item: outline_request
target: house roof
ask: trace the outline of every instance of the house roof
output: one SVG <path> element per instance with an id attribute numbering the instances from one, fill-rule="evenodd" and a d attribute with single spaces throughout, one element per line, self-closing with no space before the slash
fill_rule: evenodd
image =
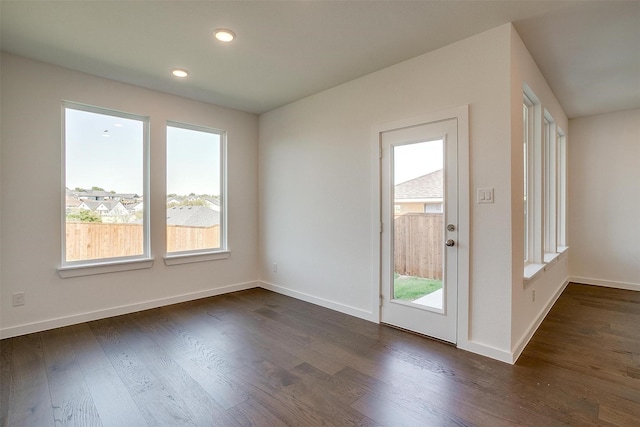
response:
<path id="1" fill-rule="evenodd" d="M 78 206 L 83 202 L 72 196 L 68 195 L 65 198 L 65 203 L 66 207 L 76 207 Z"/>
<path id="2" fill-rule="evenodd" d="M 198 227 L 206 227 L 216 225 L 220 223 L 220 216 L 218 212 L 203 206 L 176 206 L 174 207 L 167 208 L 167 225 L 174 225 Z"/>
<path id="3" fill-rule="evenodd" d="M 125 199 L 135 199 L 140 197 L 138 194 L 134 193 L 118 193 L 113 196 L 118 197 Z"/>
<path id="4" fill-rule="evenodd" d="M 121 206 L 121 202 L 112 200 L 94 201 L 96 200 L 83 200 L 82 203 L 88 207 L 93 211 L 95 211 L 98 207 L 102 205 L 110 211 L 120 204 Z"/>
<path id="5" fill-rule="evenodd" d="M 394 191 L 395 195 L 395 199 L 418 199 L 439 198 L 443 198 L 443 170 L 441 169 L 413 179 L 396 185 Z"/>
<path id="6" fill-rule="evenodd" d="M 110 197 L 108 198 L 115 196 L 115 195 L 116 194 L 101 190 L 86 190 L 88 191 L 77 192 L 76 194 L 80 197 Z"/>

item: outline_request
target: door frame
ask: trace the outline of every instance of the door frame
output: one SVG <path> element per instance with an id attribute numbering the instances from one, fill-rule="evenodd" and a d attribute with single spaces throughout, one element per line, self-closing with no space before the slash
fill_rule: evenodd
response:
<path id="1" fill-rule="evenodd" d="M 373 173 L 372 186 L 373 203 L 372 210 L 372 293 L 371 306 L 372 320 L 379 324 L 381 320 L 380 298 L 382 282 L 381 272 L 382 264 L 382 227 L 387 225 L 382 223 L 382 159 L 382 133 L 397 129 L 451 119 L 456 119 L 458 128 L 458 233 L 456 244 L 458 248 L 458 288 L 456 332 L 458 347 L 466 348 L 469 341 L 469 298 L 470 288 L 469 284 L 470 238 L 470 186 L 469 163 L 469 105 L 464 105 L 459 107 L 445 110 L 421 114 L 385 123 L 377 124 L 372 127 L 372 169 Z"/>

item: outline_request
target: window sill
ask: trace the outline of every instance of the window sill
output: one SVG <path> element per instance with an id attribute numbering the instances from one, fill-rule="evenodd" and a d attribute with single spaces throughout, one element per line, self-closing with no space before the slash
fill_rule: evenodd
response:
<path id="1" fill-rule="evenodd" d="M 211 252 L 188 253 L 190 252 L 172 254 L 168 254 L 164 257 L 164 261 L 167 266 L 179 265 L 183 264 L 200 262 L 213 261 L 227 259 L 230 257 L 230 251 L 217 251 Z"/>
<path id="2" fill-rule="evenodd" d="M 554 265 L 558 260 L 559 259 L 560 253 L 545 253 L 544 256 L 545 270 L 546 270 Z"/>
<path id="3" fill-rule="evenodd" d="M 545 268 L 545 264 L 527 264 L 524 268 L 524 280 L 527 281 L 533 280 L 535 278 L 542 272 L 543 272 Z"/>
<path id="4" fill-rule="evenodd" d="M 154 258 L 144 258 L 146 259 L 124 260 L 105 262 L 88 263 L 79 265 L 62 266 L 57 269 L 58 275 L 62 278 L 69 278 L 118 272 L 142 269 L 148 269 L 152 267 L 154 262 Z"/>

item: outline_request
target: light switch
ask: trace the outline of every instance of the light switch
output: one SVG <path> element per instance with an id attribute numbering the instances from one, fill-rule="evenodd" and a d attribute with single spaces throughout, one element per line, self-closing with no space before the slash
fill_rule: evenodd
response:
<path id="1" fill-rule="evenodd" d="M 477 203 L 479 204 L 494 203 L 494 189 L 492 188 L 479 188 L 477 191 Z"/>

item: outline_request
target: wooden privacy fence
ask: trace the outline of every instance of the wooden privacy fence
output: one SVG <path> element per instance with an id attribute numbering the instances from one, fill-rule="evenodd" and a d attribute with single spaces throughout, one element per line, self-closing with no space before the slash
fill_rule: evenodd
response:
<path id="1" fill-rule="evenodd" d="M 87 223 L 81 223 L 67 222 L 66 227 L 66 260 L 69 261 L 131 256 L 143 254 L 143 229 L 141 224 Z M 219 225 L 209 227 L 167 226 L 167 252 L 175 252 L 208 248 L 219 248 Z"/>
<path id="2" fill-rule="evenodd" d="M 410 213 L 395 217 L 394 224 L 394 271 L 399 274 L 426 278 L 443 279 L 443 214 L 439 213 L 432 214 Z"/>
<path id="3" fill-rule="evenodd" d="M 177 226 L 169 225 L 167 228 L 167 252 L 175 252 L 211 248 L 220 248 L 220 234 L 218 225 L 207 227 L 197 227 Z"/>

